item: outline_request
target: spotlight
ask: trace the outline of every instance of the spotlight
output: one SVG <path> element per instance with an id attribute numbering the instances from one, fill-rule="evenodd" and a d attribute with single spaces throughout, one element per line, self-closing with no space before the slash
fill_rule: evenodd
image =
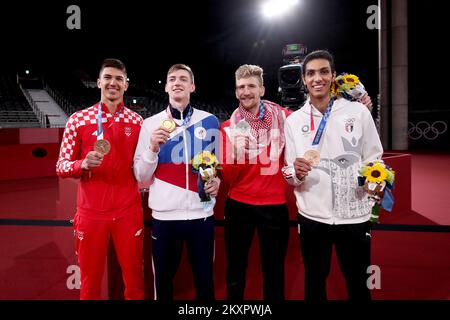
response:
<path id="1" fill-rule="evenodd" d="M 270 18 L 282 15 L 287 12 L 294 6 L 298 3 L 298 0 L 270 0 L 268 1 L 262 5 L 262 12 L 265 17 Z"/>

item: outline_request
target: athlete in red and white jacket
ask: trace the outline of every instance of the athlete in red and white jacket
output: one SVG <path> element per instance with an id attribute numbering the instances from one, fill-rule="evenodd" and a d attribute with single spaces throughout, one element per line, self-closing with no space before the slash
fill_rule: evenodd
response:
<path id="1" fill-rule="evenodd" d="M 117 112 L 113 115 L 102 103 L 102 123 L 105 139 L 111 143 L 111 151 L 103 157 L 102 165 L 91 170 L 84 170 L 81 165 L 88 153 L 94 150 L 93 146 L 97 138 L 97 125 L 98 103 L 86 109 L 74 113 L 69 119 L 65 129 L 57 165 L 57 175 L 62 178 L 81 178 L 78 188 L 77 207 L 77 215 L 97 220 L 108 220 L 121 217 L 130 214 L 129 209 L 141 206 L 139 192 L 129 193 L 138 190 L 137 182 L 132 171 L 133 156 L 139 135 L 142 118 L 137 114 L 124 106 L 122 102 L 117 108 Z"/>
<path id="2" fill-rule="evenodd" d="M 65 128 L 56 169 L 58 176 L 62 178 L 80 178 L 77 200 L 77 210 L 74 223 L 76 246 L 81 273 L 81 299 L 101 299 L 101 283 L 104 270 L 109 239 L 112 237 L 121 267 L 125 284 L 125 299 L 144 299 L 144 291 L 142 257 L 143 239 L 143 219 L 142 208 L 138 185 L 133 173 L 133 158 L 143 120 L 139 115 L 124 106 L 123 95 L 128 86 L 125 67 L 120 61 L 113 59 L 106 59 L 102 66 L 98 83 L 101 90 L 101 111 L 99 116 L 99 103 L 71 115 Z M 101 116 L 103 138 L 110 143 L 110 150 L 106 155 L 93 150 L 98 134 L 98 120 Z"/>

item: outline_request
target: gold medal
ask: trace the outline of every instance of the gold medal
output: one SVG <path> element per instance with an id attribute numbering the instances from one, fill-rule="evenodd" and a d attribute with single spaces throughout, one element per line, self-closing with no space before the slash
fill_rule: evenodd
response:
<path id="1" fill-rule="evenodd" d="M 316 166 L 319 164 L 320 160 L 320 154 L 318 151 L 314 150 L 309 150 L 305 152 L 304 157 L 306 160 L 310 162 L 311 166 Z"/>
<path id="2" fill-rule="evenodd" d="M 109 141 L 102 139 L 98 140 L 94 143 L 94 150 L 104 155 L 108 154 L 111 148 Z"/>
<path id="3" fill-rule="evenodd" d="M 171 119 L 166 119 L 162 121 L 161 126 L 163 128 L 167 129 L 169 132 L 170 133 L 174 131 L 176 127 L 176 126 L 175 122 Z"/>

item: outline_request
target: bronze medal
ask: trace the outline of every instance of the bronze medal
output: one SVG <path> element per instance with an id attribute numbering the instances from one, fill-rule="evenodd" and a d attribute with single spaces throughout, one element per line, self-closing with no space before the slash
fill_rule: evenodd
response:
<path id="1" fill-rule="evenodd" d="M 175 130 L 176 126 L 175 122 L 171 119 L 166 119 L 162 121 L 161 126 L 161 127 L 166 129 L 171 133 Z"/>
<path id="2" fill-rule="evenodd" d="M 94 144 L 94 150 L 104 155 L 108 154 L 110 151 L 111 147 L 110 142 L 104 139 L 98 139 Z"/>
<path id="3" fill-rule="evenodd" d="M 306 160 L 310 162 L 311 166 L 316 166 L 319 164 L 320 160 L 320 154 L 318 151 L 314 150 L 309 150 L 305 152 L 304 157 Z"/>

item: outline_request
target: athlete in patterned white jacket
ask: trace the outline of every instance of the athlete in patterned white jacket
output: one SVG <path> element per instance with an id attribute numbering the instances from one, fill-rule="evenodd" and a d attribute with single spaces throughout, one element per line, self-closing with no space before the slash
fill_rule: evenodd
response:
<path id="1" fill-rule="evenodd" d="M 93 106 L 75 113 L 69 118 L 64 133 L 56 169 L 58 176 L 62 178 L 79 178 L 77 205 L 77 210 L 74 220 L 76 247 L 81 274 L 80 299 L 101 299 L 101 282 L 102 282 L 106 259 L 109 239 L 112 238 L 121 268 L 125 285 L 125 299 L 144 299 L 143 262 L 143 214 L 138 185 L 133 173 L 133 157 L 143 119 L 139 115 L 124 106 L 123 95 L 128 87 L 126 69 L 121 61 L 114 59 L 106 59 L 102 65 L 97 85 L 101 90 L 101 101 Z M 101 139 L 106 147 L 94 150 L 94 144 Z M 102 126 L 98 127 L 100 118 Z"/>
<path id="2" fill-rule="evenodd" d="M 366 284 L 368 268 L 370 264 L 370 207 L 362 189 L 357 185 L 358 170 L 362 163 L 381 158 L 383 151 L 379 137 L 370 113 L 364 105 L 358 102 L 351 102 L 342 98 L 335 100 L 331 99 L 330 86 L 335 77 L 335 70 L 333 58 L 327 51 L 317 51 L 309 54 L 305 59 L 303 65 L 303 80 L 307 87 L 310 97 L 304 106 L 289 117 L 285 125 L 286 144 L 285 149 L 285 160 L 294 170 L 285 170 L 287 181 L 295 186 L 294 193 L 297 201 L 300 239 L 305 270 L 305 299 L 310 300 L 326 300 L 326 281 L 330 268 L 332 248 L 334 243 L 341 269 L 345 278 L 350 299 L 359 300 L 370 300 L 370 292 Z M 306 159 L 306 152 L 311 153 L 312 149 L 320 156 L 310 161 Z M 321 123 L 325 125 L 319 144 L 313 143 L 317 133 L 322 131 Z"/>

